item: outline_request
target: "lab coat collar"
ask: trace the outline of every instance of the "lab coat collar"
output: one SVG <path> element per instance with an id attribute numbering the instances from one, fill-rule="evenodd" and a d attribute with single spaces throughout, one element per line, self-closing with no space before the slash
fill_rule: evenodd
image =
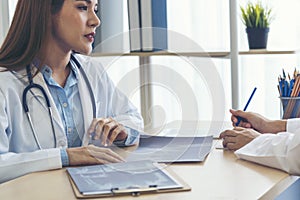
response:
<path id="1" fill-rule="evenodd" d="M 90 125 L 93 119 L 93 104 L 91 98 L 90 92 L 94 92 L 92 91 L 90 91 L 87 84 L 90 84 L 86 82 L 82 74 L 81 69 L 79 74 L 78 72 L 79 79 L 78 86 L 80 97 L 82 104 L 83 116 L 84 124 L 84 128 L 85 132 L 83 137 L 82 146 L 87 146 L 89 142 L 90 138 L 88 132 L 87 132 Z M 81 63 L 84 67 L 86 63 L 82 62 Z M 90 80 L 88 76 L 87 78 Z M 86 74 L 87 76 L 89 75 L 87 74 Z M 77 66 L 80 67 L 82 66 Z"/>

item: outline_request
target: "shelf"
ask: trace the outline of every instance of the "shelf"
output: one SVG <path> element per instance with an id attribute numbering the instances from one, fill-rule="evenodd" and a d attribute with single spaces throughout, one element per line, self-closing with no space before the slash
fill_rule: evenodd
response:
<path id="1" fill-rule="evenodd" d="M 102 53 L 96 52 L 91 54 L 91 56 L 95 57 L 116 56 L 136 56 L 140 57 L 159 56 L 175 56 L 196 57 L 202 57 L 223 58 L 230 58 L 230 53 L 229 51 L 217 52 L 174 52 L 160 51 L 157 51 L 153 52 L 135 52 L 115 53 Z M 257 50 L 241 51 L 240 50 L 239 55 L 262 55 L 283 54 L 281 55 L 288 54 L 296 54 L 300 51 L 298 50 L 272 50 L 261 49 Z"/>
<path id="2" fill-rule="evenodd" d="M 299 50 L 269 50 L 263 49 L 259 49 L 257 50 L 241 51 L 240 50 L 239 55 L 255 55 L 260 54 L 265 55 L 280 54 L 284 55 L 285 54 L 295 54 L 299 53 Z"/>
<path id="3" fill-rule="evenodd" d="M 137 56 L 141 57 L 158 56 L 177 56 L 196 57 L 208 57 L 221 58 L 228 57 L 229 59 L 230 52 L 174 52 L 160 51 L 156 51 L 154 52 L 134 52 L 116 53 L 102 53 L 96 52 L 91 54 L 91 56 L 97 57 L 100 56 Z"/>

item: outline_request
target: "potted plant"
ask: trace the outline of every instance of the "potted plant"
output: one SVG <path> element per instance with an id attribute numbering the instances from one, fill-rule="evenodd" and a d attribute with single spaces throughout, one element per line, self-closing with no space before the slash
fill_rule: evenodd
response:
<path id="1" fill-rule="evenodd" d="M 242 14 L 242 21 L 246 27 L 246 31 L 248 38 L 249 49 L 266 49 L 270 24 L 272 19 L 271 15 L 272 9 L 264 8 L 261 3 L 262 2 L 258 2 L 255 4 L 249 2 L 244 9 L 242 6 L 240 7 Z"/>

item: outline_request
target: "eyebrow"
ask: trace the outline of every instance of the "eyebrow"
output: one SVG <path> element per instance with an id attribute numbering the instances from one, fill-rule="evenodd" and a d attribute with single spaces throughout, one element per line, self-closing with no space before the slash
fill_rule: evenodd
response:
<path id="1" fill-rule="evenodd" d="M 73 0 L 77 2 L 83 1 L 81 2 L 87 2 L 88 4 L 92 4 L 92 0 Z M 98 6 L 98 1 L 96 4 L 97 8 Z"/>
<path id="2" fill-rule="evenodd" d="M 91 3 L 91 0 L 74 0 L 77 1 L 84 1 L 88 3 Z"/>

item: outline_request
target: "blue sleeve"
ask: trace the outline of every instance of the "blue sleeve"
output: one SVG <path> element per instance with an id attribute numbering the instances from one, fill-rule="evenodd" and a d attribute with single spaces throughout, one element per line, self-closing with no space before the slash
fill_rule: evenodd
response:
<path id="1" fill-rule="evenodd" d="M 114 144 L 118 146 L 130 146 L 136 144 L 137 144 L 137 143 L 139 139 L 140 134 L 139 131 L 136 130 L 128 127 L 125 127 L 127 131 L 128 135 L 126 139 L 122 141 L 115 141 Z"/>
<path id="2" fill-rule="evenodd" d="M 69 160 L 68 155 L 66 151 L 66 149 L 60 149 L 61 160 L 63 168 L 64 167 L 69 166 Z"/>
<path id="3" fill-rule="evenodd" d="M 125 142 L 125 146 L 128 146 L 133 145 L 138 143 L 140 134 L 139 131 L 135 130 L 136 129 L 128 128 L 126 126 L 126 128 L 128 132 L 129 133 L 127 138 Z"/>

